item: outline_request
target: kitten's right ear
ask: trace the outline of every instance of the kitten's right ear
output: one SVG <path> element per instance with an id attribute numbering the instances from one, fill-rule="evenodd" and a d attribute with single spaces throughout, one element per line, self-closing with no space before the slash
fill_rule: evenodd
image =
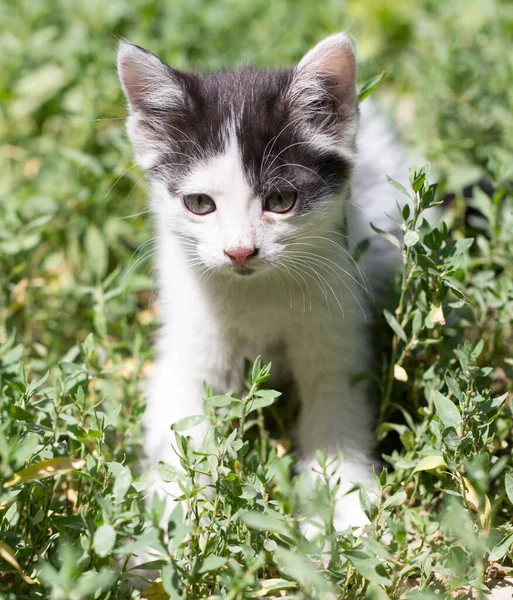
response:
<path id="1" fill-rule="evenodd" d="M 127 121 L 127 132 L 132 144 L 136 162 L 144 169 L 150 169 L 158 164 L 160 156 L 168 150 L 171 142 L 165 126 L 166 122 L 165 116 L 167 111 L 180 111 L 185 106 L 185 93 L 182 85 L 184 74 L 171 68 L 150 52 L 136 45 L 121 41 L 118 52 L 118 72 L 122 87 L 129 104 L 129 115 Z"/>
<path id="2" fill-rule="evenodd" d="M 180 73 L 174 70 L 149 51 L 123 40 L 119 45 L 117 62 L 118 66 L 118 73 L 121 84 L 132 110 L 148 113 L 180 106 L 184 100 L 184 92 L 180 85 Z"/>
<path id="3" fill-rule="evenodd" d="M 292 110 L 299 119 L 303 119 L 303 126 L 311 140 L 323 149 L 335 150 L 351 160 L 354 158 L 354 147 L 358 118 L 358 105 L 355 85 L 356 69 L 355 47 L 351 37 L 342 32 L 328 37 L 315 46 L 306 54 L 293 71 L 293 76 L 289 91 Z"/>
<path id="4" fill-rule="evenodd" d="M 356 72 L 355 46 L 351 37 L 342 32 L 330 36 L 320 42 L 307 53 L 296 67 L 291 91 L 298 96 L 305 95 L 307 100 L 314 98 L 316 94 L 328 93 L 333 100 L 338 110 L 352 110 L 356 104 L 355 76 Z"/>

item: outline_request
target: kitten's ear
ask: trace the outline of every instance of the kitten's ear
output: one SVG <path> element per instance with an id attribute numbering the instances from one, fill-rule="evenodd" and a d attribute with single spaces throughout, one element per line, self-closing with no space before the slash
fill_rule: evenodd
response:
<path id="1" fill-rule="evenodd" d="M 149 169 L 158 164 L 159 158 L 169 149 L 170 139 L 169 133 L 166 129 L 166 112 L 180 112 L 186 104 L 186 96 L 183 84 L 185 75 L 171 68 L 150 52 L 138 46 L 122 41 L 118 51 L 118 74 L 129 105 L 129 116 L 127 120 L 127 132 L 132 144 L 136 162 L 144 169 Z"/>
<path id="2" fill-rule="evenodd" d="M 119 78 L 131 109 L 143 112 L 152 112 L 180 106 L 184 99 L 184 92 L 180 85 L 181 73 L 172 69 L 152 53 L 136 45 L 123 41 L 119 45 L 117 62 Z"/>
<path id="3" fill-rule="evenodd" d="M 322 94 L 328 94 L 337 109 L 350 109 L 356 107 L 356 96 L 355 85 L 356 71 L 355 48 L 352 40 L 346 33 L 339 33 L 326 38 L 310 50 L 303 58 L 295 69 L 291 89 L 292 93 L 299 99 L 316 104 L 316 95 L 322 99 Z"/>
<path id="4" fill-rule="evenodd" d="M 304 134 L 312 143 L 322 149 L 336 152 L 342 155 L 350 161 L 354 160 L 355 140 L 358 121 L 358 104 L 355 86 L 356 68 L 354 45 L 351 38 L 343 32 L 329 37 L 319 43 L 306 54 L 294 70 L 289 90 L 290 107 L 294 116 L 302 126 Z"/>

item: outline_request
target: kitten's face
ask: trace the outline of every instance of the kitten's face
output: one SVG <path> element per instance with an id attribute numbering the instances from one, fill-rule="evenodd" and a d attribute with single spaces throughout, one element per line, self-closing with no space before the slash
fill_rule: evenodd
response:
<path id="1" fill-rule="evenodd" d="M 339 219 L 342 211 L 340 193 L 347 183 L 353 154 L 357 115 L 354 87 L 354 56 L 348 39 L 342 34 L 327 39 L 310 51 L 294 70 L 267 72 L 249 68 L 204 76 L 173 70 L 150 53 L 130 44 L 122 44 L 119 54 L 120 77 L 130 104 L 128 130 L 138 163 L 149 172 L 153 188 L 153 208 L 160 217 L 163 230 L 179 236 L 194 265 L 240 276 L 264 272 L 270 268 L 280 268 L 289 250 L 305 232 L 320 233 Z"/>

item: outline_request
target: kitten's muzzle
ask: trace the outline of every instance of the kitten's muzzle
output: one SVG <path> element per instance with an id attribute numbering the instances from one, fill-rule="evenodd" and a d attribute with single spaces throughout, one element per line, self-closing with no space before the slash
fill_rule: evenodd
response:
<path id="1" fill-rule="evenodd" d="M 241 266 L 245 266 L 247 261 L 248 261 L 252 258 L 257 256 L 259 251 L 258 248 L 232 248 L 224 251 L 224 253 L 232 262 L 237 264 Z"/>

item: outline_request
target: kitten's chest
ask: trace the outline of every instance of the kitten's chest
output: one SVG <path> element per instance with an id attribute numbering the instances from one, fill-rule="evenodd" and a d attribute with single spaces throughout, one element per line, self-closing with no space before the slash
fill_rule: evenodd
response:
<path id="1" fill-rule="evenodd" d="M 290 321 L 293 316 L 289 311 L 285 310 L 271 302 L 248 302 L 226 310 L 223 315 L 224 329 L 233 340 L 240 345 L 244 345 L 253 350 L 257 350 L 257 354 L 263 352 L 266 347 L 275 345 L 287 337 L 287 333 L 291 325 Z"/>
<path id="2" fill-rule="evenodd" d="M 327 323 L 333 323 L 331 309 L 322 295 L 316 294 L 316 290 L 287 288 L 283 285 L 264 285 L 256 289 L 234 290 L 233 294 L 224 297 L 220 294 L 216 296 L 216 304 L 217 308 L 215 317 L 220 326 L 220 331 L 230 338 L 230 343 L 238 345 L 246 356 L 264 355 L 271 348 L 286 347 L 292 344 L 303 344 L 305 336 L 310 340 L 312 330 L 319 332 L 325 329 Z"/>
<path id="3" fill-rule="evenodd" d="M 226 303 L 219 315 L 222 323 L 221 330 L 226 341 L 238 357 L 254 360 L 260 354 L 265 362 L 273 361 L 273 371 L 277 371 L 279 364 L 282 370 L 286 370 L 286 354 L 291 331 L 300 326 L 294 310 L 288 305 L 281 304 L 279 297 L 270 294 L 232 298 L 230 302 Z"/>

